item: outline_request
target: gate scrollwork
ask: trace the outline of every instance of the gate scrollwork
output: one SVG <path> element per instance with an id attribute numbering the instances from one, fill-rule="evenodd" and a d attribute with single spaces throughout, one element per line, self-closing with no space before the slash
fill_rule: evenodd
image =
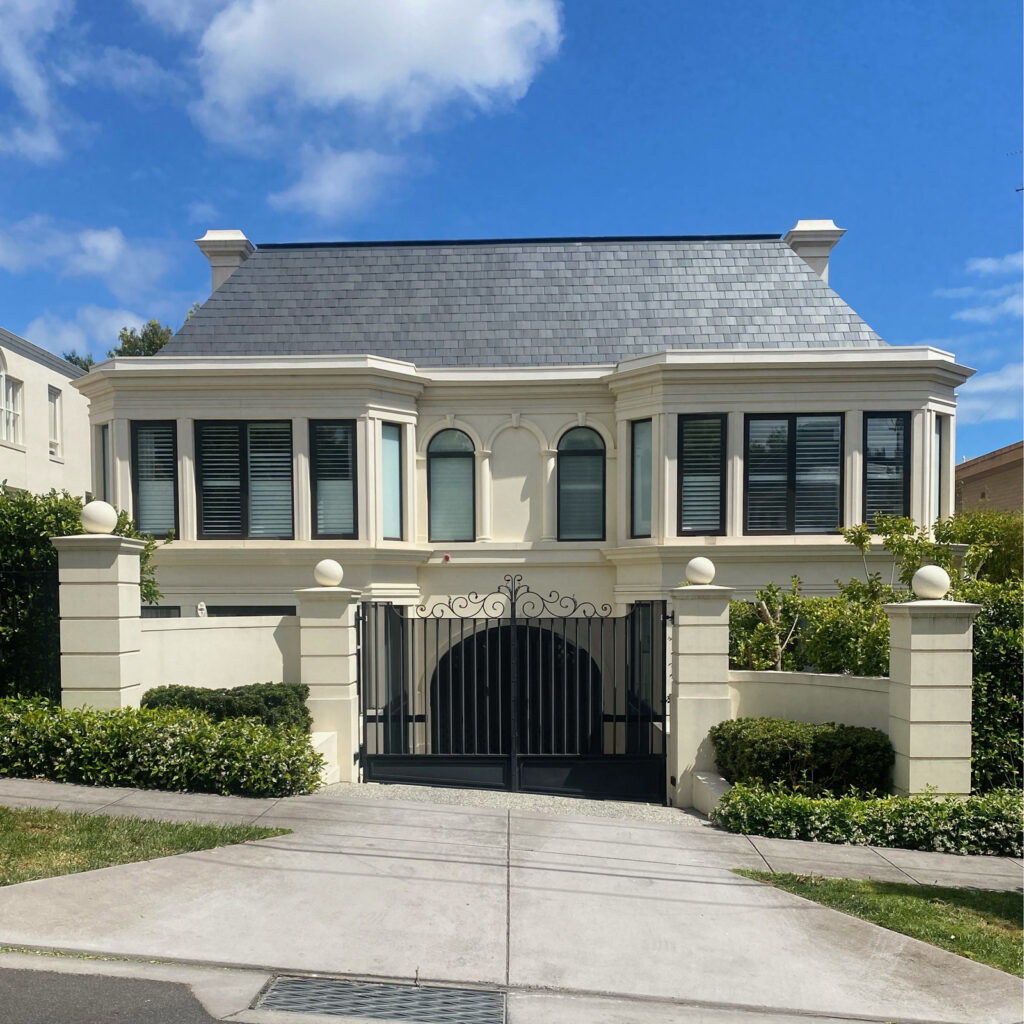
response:
<path id="1" fill-rule="evenodd" d="M 553 590 L 546 595 L 537 592 L 524 582 L 521 574 L 505 574 L 503 583 L 497 586 L 494 591 L 482 596 L 475 592 L 416 607 L 416 615 L 420 618 L 473 618 L 494 619 L 513 618 L 574 617 L 592 619 L 611 618 L 613 609 L 611 604 L 577 600 L 574 596 L 562 595 Z"/>

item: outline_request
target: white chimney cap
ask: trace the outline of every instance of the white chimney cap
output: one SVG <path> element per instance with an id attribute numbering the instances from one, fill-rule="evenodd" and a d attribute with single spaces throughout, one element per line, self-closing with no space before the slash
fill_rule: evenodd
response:
<path id="1" fill-rule="evenodd" d="M 212 290 L 215 291 L 249 256 L 256 248 L 247 238 L 243 232 L 237 229 L 208 230 L 206 234 L 195 242 L 210 262 L 212 275 Z"/>
<path id="2" fill-rule="evenodd" d="M 838 227 L 833 220 L 799 220 L 795 226 L 786 233 L 784 240 L 811 268 L 821 279 L 824 283 L 828 284 L 829 260 L 831 251 L 845 233 L 845 229 Z"/>

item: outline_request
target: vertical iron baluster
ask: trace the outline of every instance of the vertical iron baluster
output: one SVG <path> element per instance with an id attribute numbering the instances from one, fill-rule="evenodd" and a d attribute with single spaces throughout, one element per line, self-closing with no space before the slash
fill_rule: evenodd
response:
<path id="1" fill-rule="evenodd" d="M 574 709 L 575 731 L 575 746 L 574 753 L 580 755 L 580 719 L 582 712 L 582 702 L 580 696 L 580 658 L 579 635 L 579 617 L 574 620 L 574 643 L 575 647 L 574 662 L 574 680 L 575 700 Z"/>
<path id="2" fill-rule="evenodd" d="M 613 682 L 613 754 L 617 754 L 618 727 L 619 693 L 620 672 L 618 672 L 617 649 L 617 626 L 621 620 L 613 619 L 611 623 L 612 630 L 611 634 L 612 648 Z"/>
<path id="3" fill-rule="evenodd" d="M 564 755 L 568 753 L 568 684 L 567 671 L 568 667 L 567 634 L 568 619 L 563 615 L 562 620 L 562 647 L 561 652 L 563 664 L 562 693 L 563 714 L 562 719 L 562 746 L 559 752 Z"/>
<path id="4" fill-rule="evenodd" d="M 436 753 L 432 730 L 436 723 L 432 713 L 431 698 L 432 694 L 436 694 L 436 680 L 432 673 L 428 678 L 429 665 L 428 652 L 427 623 L 425 620 L 420 620 L 418 624 L 422 640 L 424 693 L 424 753 L 429 754 Z"/>
<path id="5" fill-rule="evenodd" d="M 520 749 L 519 726 L 519 667 L 517 586 L 515 577 L 507 577 L 509 584 L 511 636 L 510 679 L 509 683 L 510 695 L 510 754 L 509 767 L 512 790 L 517 792 L 520 788 L 518 757 Z M 529 673 L 529 668 L 527 663 L 527 673 Z"/>
<path id="6" fill-rule="evenodd" d="M 380 667 L 379 624 L 379 606 L 375 603 L 373 609 L 374 690 L 374 705 L 376 714 L 377 750 L 381 753 L 389 753 L 385 740 L 386 733 L 382 724 L 382 713 L 380 697 Z"/>
<path id="7" fill-rule="evenodd" d="M 593 662 L 592 639 L 592 618 L 588 617 L 586 622 L 587 636 L 587 651 L 588 655 L 587 664 L 587 751 L 588 755 L 599 751 L 593 751 L 594 741 L 593 733 L 594 723 L 593 692 Z"/>
<path id="8" fill-rule="evenodd" d="M 447 620 L 448 640 L 446 653 L 448 669 L 448 700 L 449 722 L 449 754 L 455 753 L 454 744 L 455 735 L 454 730 L 454 673 L 452 657 L 452 646 L 451 642 L 452 632 L 452 620 L 449 616 Z"/>

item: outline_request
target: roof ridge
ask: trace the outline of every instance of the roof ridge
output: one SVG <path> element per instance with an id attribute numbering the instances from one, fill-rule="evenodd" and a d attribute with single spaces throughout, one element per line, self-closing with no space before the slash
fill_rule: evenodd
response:
<path id="1" fill-rule="evenodd" d="M 638 242 L 755 241 L 778 241 L 783 237 L 779 234 L 721 234 L 717 235 L 620 235 L 516 237 L 496 238 L 379 240 L 357 241 L 262 243 L 256 245 L 257 250 L 274 249 L 345 248 L 391 247 L 497 245 Z"/>

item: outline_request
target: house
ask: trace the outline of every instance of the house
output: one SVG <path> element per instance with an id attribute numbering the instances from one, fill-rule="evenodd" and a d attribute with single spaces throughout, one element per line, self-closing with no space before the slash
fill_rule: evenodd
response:
<path id="1" fill-rule="evenodd" d="M 37 493 L 63 489 L 80 496 L 93 489 L 102 494 L 103 476 L 91 462 L 90 428 L 87 398 L 71 384 L 84 374 L 78 367 L 0 327 L 0 481 L 13 487 Z"/>
<path id="2" fill-rule="evenodd" d="M 1024 442 L 1018 442 L 955 465 L 955 496 L 956 510 L 985 508 L 1020 511 L 1024 505 Z"/>
<path id="3" fill-rule="evenodd" d="M 326 753 L 330 778 L 479 785 L 631 798 L 697 802 L 709 726 L 752 706 L 888 728 L 897 745 L 899 786 L 960 792 L 969 774 L 969 720 L 950 775 L 946 746 L 935 757 L 908 724 L 921 708 L 899 702 L 935 668 L 907 676 L 917 625 L 897 635 L 894 679 L 748 677 L 728 670 L 728 599 L 798 574 L 812 593 L 862 571 L 861 557 L 837 532 L 882 512 L 911 516 L 923 526 L 952 511 L 956 389 L 973 372 L 937 348 L 888 346 L 828 285 L 830 253 L 844 232 L 829 221 L 801 221 L 785 235 L 691 236 L 253 245 L 240 231 L 210 231 L 197 243 L 211 263 L 213 294 L 156 357 L 104 361 L 76 384 L 90 402 L 92 429 L 107 440 L 98 476 L 144 532 L 175 537 L 156 552 L 163 604 L 139 613 L 131 541 L 74 537 L 56 541 L 68 567 L 62 678 L 65 701 L 123 707 L 160 682 L 222 686 L 282 677 L 311 684 L 315 740 Z M 951 651 L 970 641 L 968 613 L 951 604 Z"/>

